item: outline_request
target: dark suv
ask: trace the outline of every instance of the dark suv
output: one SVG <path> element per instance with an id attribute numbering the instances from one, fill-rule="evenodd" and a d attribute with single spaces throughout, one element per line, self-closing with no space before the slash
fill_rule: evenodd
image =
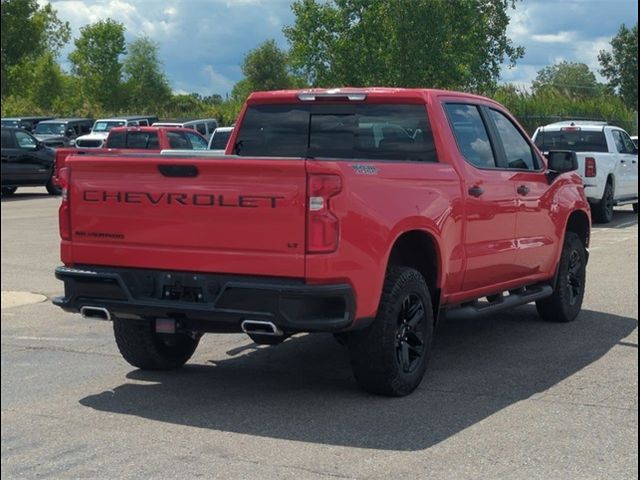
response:
<path id="1" fill-rule="evenodd" d="M 46 146 L 24 129 L 6 128 L 2 127 L 1 132 L 1 180 L 3 196 L 13 194 L 19 186 L 45 186 L 48 192 L 53 195 L 58 195 L 60 191 L 53 182 L 53 176 L 55 164 L 55 154 L 54 150 Z"/>
<path id="2" fill-rule="evenodd" d="M 93 119 L 83 118 L 60 118 L 39 122 L 33 133 L 37 139 L 41 141 L 50 147 L 61 147 L 74 146 L 77 137 L 90 133 L 94 122 Z"/>
<path id="3" fill-rule="evenodd" d="M 1 123 L 2 127 L 17 128 L 21 128 L 26 130 L 32 133 L 38 123 L 44 121 L 53 119 L 55 117 L 37 116 L 32 116 L 30 117 L 16 117 L 2 118 Z"/>

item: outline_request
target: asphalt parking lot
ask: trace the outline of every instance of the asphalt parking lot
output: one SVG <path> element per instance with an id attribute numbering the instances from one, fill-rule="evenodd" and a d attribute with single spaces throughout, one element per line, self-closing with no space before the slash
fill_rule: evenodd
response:
<path id="1" fill-rule="evenodd" d="M 294 337 L 278 347 L 256 347 L 245 335 L 206 335 L 192 360 L 183 370 L 167 373 L 145 373 L 126 364 L 117 351 L 109 324 L 62 312 L 46 300 L 26 305 L 1 305 L 2 478 L 304 478 L 567 479 L 638 478 L 638 237 L 637 216 L 627 207 L 617 210 L 614 223 L 593 229 L 586 301 L 578 321 L 570 324 L 548 324 L 538 318 L 532 305 L 482 321 L 443 322 L 438 328 L 432 365 L 419 390 L 400 400 L 362 394 L 352 380 L 346 352 L 328 335 Z M 20 189 L 16 195 L 1 202 L 2 291 L 32 292 L 50 297 L 63 291 L 52 272 L 58 263 L 57 198 L 49 197 L 42 188 Z"/>

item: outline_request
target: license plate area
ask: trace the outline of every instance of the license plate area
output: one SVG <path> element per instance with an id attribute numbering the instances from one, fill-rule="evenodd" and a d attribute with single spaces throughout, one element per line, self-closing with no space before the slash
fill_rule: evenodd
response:
<path id="1" fill-rule="evenodd" d="M 195 303 L 203 303 L 207 301 L 207 293 L 210 289 L 207 286 L 206 279 L 197 275 L 187 275 L 165 274 L 162 279 L 160 293 L 160 299 L 164 300 Z"/>

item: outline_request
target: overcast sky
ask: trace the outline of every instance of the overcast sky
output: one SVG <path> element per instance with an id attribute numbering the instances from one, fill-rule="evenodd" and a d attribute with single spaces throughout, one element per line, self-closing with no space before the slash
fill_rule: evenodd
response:
<path id="1" fill-rule="evenodd" d="M 267 39 L 274 38 L 282 49 L 288 47 L 281 28 L 294 22 L 289 0 L 51 0 L 60 18 L 70 23 L 73 37 L 77 37 L 81 26 L 103 19 L 111 18 L 124 23 L 128 42 L 143 34 L 159 43 L 160 56 L 172 88 L 177 92 L 197 92 L 203 95 L 228 93 L 236 81 L 242 78 L 240 65 L 246 53 Z M 564 60 L 587 63 L 596 73 L 598 69 L 597 55 L 600 50 L 609 48 L 609 43 L 623 22 L 630 27 L 638 22 L 638 0 L 525 0 L 517 3 L 516 9 L 510 11 L 511 21 L 508 34 L 516 45 L 523 45 L 526 49 L 525 57 L 513 69 L 503 68 L 500 81 L 528 85 L 542 67 Z M 63 65 L 72 46 L 72 42 L 62 54 Z"/>

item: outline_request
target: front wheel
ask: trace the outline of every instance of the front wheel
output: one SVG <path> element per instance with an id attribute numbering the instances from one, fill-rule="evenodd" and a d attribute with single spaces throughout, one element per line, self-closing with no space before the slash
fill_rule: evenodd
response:
<path id="1" fill-rule="evenodd" d="M 581 309 L 585 291 L 586 281 L 586 267 L 587 259 L 586 248 L 578 235 L 573 232 L 567 232 L 561 257 L 555 289 L 551 296 L 536 302 L 537 311 L 543 319 L 556 322 L 571 322 L 576 318 Z"/>
<path id="2" fill-rule="evenodd" d="M 166 370 L 178 368 L 185 364 L 192 356 L 199 342 L 199 337 L 194 338 L 185 334 L 160 334 L 155 331 L 155 319 L 135 320 L 114 318 L 113 324 L 115 339 L 119 350 L 124 359 L 133 366 L 141 369 L 158 370 Z"/>
<path id="3" fill-rule="evenodd" d="M 431 299 L 428 287 L 422 275 L 414 269 L 406 267 L 391 267 L 387 275 L 377 316 L 372 324 L 365 329 L 353 332 L 349 335 L 348 344 L 354 376 L 359 385 L 365 390 L 373 393 L 391 396 L 403 396 L 412 392 L 420 383 L 424 375 L 431 352 L 434 322 Z"/>

